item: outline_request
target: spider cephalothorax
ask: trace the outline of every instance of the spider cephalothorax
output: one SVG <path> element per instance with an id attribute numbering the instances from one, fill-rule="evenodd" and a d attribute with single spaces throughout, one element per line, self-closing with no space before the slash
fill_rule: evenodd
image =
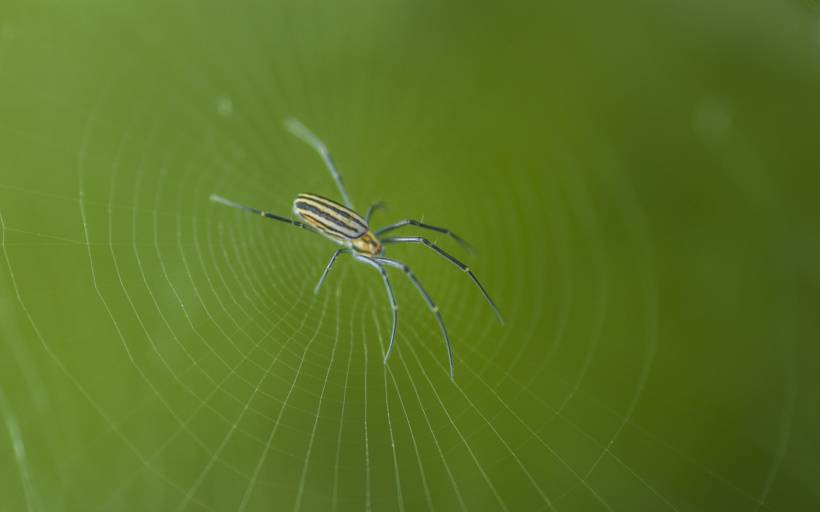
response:
<path id="1" fill-rule="evenodd" d="M 381 243 L 372 232 L 368 232 L 357 239 L 352 241 L 351 243 L 354 249 L 361 253 L 371 256 L 381 256 L 383 247 Z"/>
<path id="2" fill-rule="evenodd" d="M 325 145 L 298 120 L 290 119 L 285 122 L 289 131 L 309 144 L 321 155 L 334 178 L 344 201 L 344 205 L 316 194 L 298 194 L 293 203 L 293 211 L 302 221 L 291 219 L 239 204 L 216 195 L 210 195 L 213 201 L 312 231 L 343 246 L 332 255 L 315 288 L 317 293 L 339 254 L 348 253 L 354 258 L 375 268 L 380 272 L 391 304 L 393 321 L 389 343 L 384 358 L 385 364 L 392 351 L 395 339 L 398 307 L 385 266 L 395 267 L 405 273 L 422 296 L 440 325 L 448 353 L 451 380 L 454 377 L 454 360 L 448 333 L 439 309 L 408 266 L 396 260 L 383 257 L 383 244 L 418 243 L 430 248 L 469 275 L 502 323 L 503 319 L 498 309 L 472 271 L 460 261 L 424 237 L 398 237 L 379 239 L 380 235 L 409 225 L 441 233 L 450 237 L 469 250 L 469 245 L 449 230 L 408 219 L 397 222 L 373 232 L 369 227 L 370 218 L 373 212 L 380 207 L 380 203 L 372 205 L 363 218 L 354 210 L 341 178 Z"/>

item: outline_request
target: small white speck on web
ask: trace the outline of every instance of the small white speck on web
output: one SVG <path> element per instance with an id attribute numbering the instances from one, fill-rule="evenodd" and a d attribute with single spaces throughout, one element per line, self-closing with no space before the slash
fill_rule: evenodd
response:
<path id="1" fill-rule="evenodd" d="M 730 107 L 725 100 L 713 97 L 707 97 L 699 101 L 695 106 L 693 118 L 693 127 L 696 134 L 702 139 L 707 142 L 717 142 L 723 140 L 732 127 L 732 113 Z"/>
<path id="2" fill-rule="evenodd" d="M 234 106 L 232 101 L 229 96 L 222 95 L 217 97 L 215 103 L 217 113 L 225 117 L 229 117 L 233 115 L 234 111 Z"/>

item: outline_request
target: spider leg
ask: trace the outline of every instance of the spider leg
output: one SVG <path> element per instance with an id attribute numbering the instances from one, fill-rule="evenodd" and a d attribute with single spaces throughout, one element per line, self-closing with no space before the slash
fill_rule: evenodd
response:
<path id="1" fill-rule="evenodd" d="M 352 251 L 349 249 L 344 248 L 336 251 L 334 253 L 331 257 L 314 289 L 314 293 L 317 295 L 327 275 L 334 264 L 336 259 L 339 255 L 343 253 L 348 253 Z"/>
<path id="2" fill-rule="evenodd" d="M 392 352 L 394 345 L 397 328 L 397 319 L 398 307 L 390 281 L 384 267 L 372 259 L 368 257 L 353 253 L 353 257 L 360 261 L 376 268 L 380 273 L 386 288 L 392 311 L 392 326 L 390 338 L 387 350 L 384 359 L 384 364 L 386 364 Z"/>
<path id="3" fill-rule="evenodd" d="M 397 237 L 395 238 L 389 238 L 381 240 L 382 244 L 399 243 L 419 243 L 431 249 L 455 265 L 460 269 L 469 275 L 471 279 L 479 289 L 482 294 L 493 310 L 501 324 L 504 324 L 504 320 L 499 310 L 478 279 L 472 271 L 463 263 L 427 239 L 420 237 Z"/>
<path id="4" fill-rule="evenodd" d="M 411 219 L 406 219 L 384 227 L 374 232 L 377 237 L 381 235 L 408 225 L 430 230 L 443 234 L 450 237 L 458 243 L 473 256 L 475 252 L 471 245 L 451 231 L 447 229 L 430 225 Z"/>
<path id="5" fill-rule="evenodd" d="M 403 271 L 420 293 L 430 309 L 433 313 L 441 329 L 444 339 L 448 354 L 450 374 L 451 381 L 454 381 L 454 360 L 452 348 L 446 326 L 438 308 L 415 275 L 408 266 L 396 260 L 381 257 L 373 258 L 376 262 L 394 267 Z"/>
<path id="6" fill-rule="evenodd" d="M 345 206 L 351 209 L 354 209 L 351 201 L 344 186 L 342 178 L 336 167 L 329 151 L 324 143 L 304 125 L 295 118 L 287 118 L 285 121 L 285 126 L 288 131 L 314 148 L 319 153 L 337 185 L 343 199 Z"/>
<path id="7" fill-rule="evenodd" d="M 387 207 L 386 203 L 380 201 L 371 205 L 368 209 L 365 216 L 365 220 L 369 225 L 372 214 L 376 211 Z"/>
<path id="8" fill-rule="evenodd" d="M 209 199 L 214 202 L 262 216 L 266 218 L 290 224 L 303 229 L 313 232 L 316 232 L 312 227 L 304 223 L 291 219 L 270 213 L 262 211 L 258 209 L 237 203 L 224 198 L 216 194 L 211 194 Z"/>

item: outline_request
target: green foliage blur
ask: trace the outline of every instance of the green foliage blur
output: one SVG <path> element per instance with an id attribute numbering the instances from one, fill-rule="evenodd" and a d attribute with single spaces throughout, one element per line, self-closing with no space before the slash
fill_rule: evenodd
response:
<path id="1" fill-rule="evenodd" d="M 814 1 L 457 2 L 417 1 L 201 2 L 4 0 L 0 19 L 0 511 L 185 510 L 541 510 L 804 511 L 820 509 L 820 348 L 820 223 L 817 121 L 820 117 L 820 11 Z M 410 264 L 441 308 L 457 353 L 455 384 L 449 381 L 439 327 L 410 283 L 398 272 L 390 272 L 400 304 L 397 351 L 386 366 L 381 362 L 391 318 L 379 274 L 341 257 L 320 294 L 312 290 L 334 247 L 316 236 L 208 202 L 211 192 L 286 216 L 297 192 L 339 196 L 319 157 L 282 127 L 287 115 L 299 118 L 327 142 L 359 210 L 381 199 L 390 207 L 375 214 L 376 227 L 408 217 L 453 229 L 478 249 L 473 258 L 442 235 L 426 234 L 474 268 L 507 317 L 501 327 L 466 276 L 424 247 L 391 247 L 389 255 Z"/>

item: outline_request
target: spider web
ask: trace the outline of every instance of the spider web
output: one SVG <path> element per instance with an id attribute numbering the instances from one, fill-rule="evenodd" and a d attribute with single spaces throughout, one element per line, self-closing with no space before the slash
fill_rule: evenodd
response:
<path id="1" fill-rule="evenodd" d="M 710 274 L 718 260 L 681 259 L 677 244 L 691 243 L 744 255 L 750 243 L 697 239 L 656 196 L 658 178 L 628 168 L 656 163 L 629 155 L 630 141 L 613 136 L 592 110 L 609 99 L 583 83 L 558 51 L 569 46 L 591 71 L 618 58 L 600 57 L 559 27 L 573 8 L 555 7 L 531 17 L 476 5 L 466 21 L 456 6 L 393 4 L 239 6 L 229 13 L 215 4 L 153 13 L 148 7 L 88 5 L 93 17 L 55 3 L 49 19 L 33 19 L 20 4 L 0 26 L 0 64 L 11 71 L 0 76 L 4 169 L 0 184 L 3 345 L 0 411 L 8 442 L 0 448 L 0 492 L 10 510 L 787 510 L 820 502 L 810 477 L 817 456 L 800 459 L 799 451 L 817 440 L 806 433 L 818 418 L 797 414 L 812 352 L 798 341 L 808 329 L 794 274 L 765 274 L 778 299 L 772 304 L 751 297 L 714 324 L 700 315 L 734 289 L 732 278 Z M 207 202 L 211 192 L 285 215 L 296 192 L 336 193 L 318 156 L 280 127 L 287 115 L 297 115 L 330 145 L 357 205 L 387 199 L 392 208 L 376 213 L 376 226 L 411 216 L 452 228 L 476 245 L 480 256 L 469 262 L 507 316 L 502 329 L 467 277 L 422 247 L 391 247 L 390 256 L 409 263 L 439 305 L 455 344 L 457 381 L 450 383 L 445 349 L 430 311 L 401 273 L 390 272 L 400 306 L 396 350 L 387 366 L 382 363 L 391 320 L 380 277 L 371 268 L 341 257 L 320 294 L 311 291 L 334 247 L 304 232 Z M 766 151 L 753 149 L 752 135 L 732 124 L 734 98 L 695 94 L 686 127 L 702 158 L 743 192 L 733 205 L 753 213 L 757 228 L 776 230 L 764 217 L 780 210 L 784 200 L 771 191 Z M 736 227 L 729 210 L 716 212 L 715 238 Z M 547 52 L 556 70 L 530 70 L 527 63 Z M 675 277 L 676 270 L 714 279 L 714 288 Z M 617 44 L 643 60 L 662 50 L 637 50 L 626 37 Z M 738 267 L 743 276 L 754 275 L 765 263 L 754 258 Z M 557 41 L 539 40 L 549 13 Z M 700 184 L 681 179 L 680 189 L 693 195 Z M 590 106 L 562 102 L 578 93 Z M 781 270 L 791 258 L 771 252 Z M 631 81 L 612 83 L 614 98 Z M 686 17 L 712 16 L 693 8 Z M 568 85 L 553 84 L 562 70 Z"/>

